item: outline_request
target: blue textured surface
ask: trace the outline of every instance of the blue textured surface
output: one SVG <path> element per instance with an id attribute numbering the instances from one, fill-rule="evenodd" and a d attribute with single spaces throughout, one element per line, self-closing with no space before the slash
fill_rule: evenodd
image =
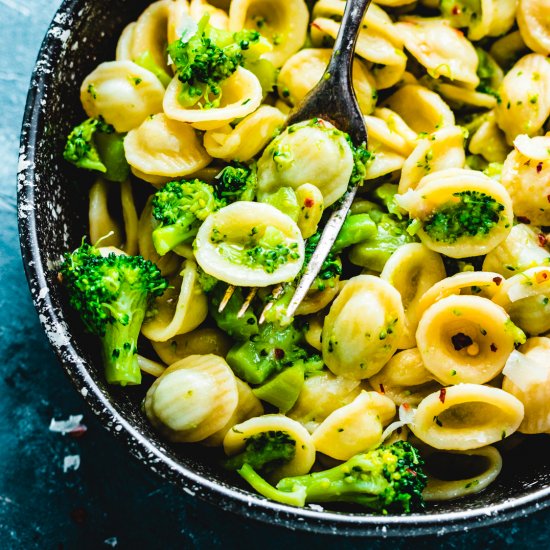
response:
<path id="1" fill-rule="evenodd" d="M 54 0 L 0 0 L 0 277 L 3 283 L 0 292 L 0 548 L 202 548 L 243 548 L 261 545 L 266 550 L 283 547 L 342 548 L 342 540 L 291 532 L 258 524 L 223 513 L 178 491 L 137 463 L 92 417 L 57 363 L 40 328 L 24 279 L 17 239 L 15 191 L 19 131 L 30 74 L 42 38 L 59 2 Z M 487 547 L 547 548 L 550 531 L 550 509 L 513 523 L 444 538 L 423 538 L 412 541 L 349 540 L 348 548 L 441 548 Z M 84 414 L 88 431 L 79 440 L 48 431 L 51 417 L 66 418 L 71 414 Z M 63 472 L 63 458 L 69 455 L 80 455 L 82 464 L 77 471 Z"/>

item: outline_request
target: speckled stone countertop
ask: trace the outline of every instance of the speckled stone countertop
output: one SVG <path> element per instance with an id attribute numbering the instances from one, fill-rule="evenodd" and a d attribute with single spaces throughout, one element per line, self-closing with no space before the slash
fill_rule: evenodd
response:
<path id="1" fill-rule="evenodd" d="M 285 547 L 330 548 L 406 548 L 518 548 L 547 548 L 550 531 L 550 509 L 508 524 L 440 538 L 401 539 L 388 541 L 348 539 L 344 545 L 342 539 L 285 531 L 274 526 L 265 526 L 224 513 L 182 493 L 159 478 L 128 455 L 125 449 L 106 432 L 90 413 L 56 361 L 41 330 L 29 296 L 19 254 L 16 215 L 16 175 L 20 127 L 30 75 L 41 40 L 58 5 L 59 0 L 0 0 L 0 279 L 0 419 L 0 548 L 244 548 L 261 546 L 263 550 Z M 64 436 L 49 430 L 51 418 L 62 419 L 83 414 L 87 431 L 78 437 Z"/>

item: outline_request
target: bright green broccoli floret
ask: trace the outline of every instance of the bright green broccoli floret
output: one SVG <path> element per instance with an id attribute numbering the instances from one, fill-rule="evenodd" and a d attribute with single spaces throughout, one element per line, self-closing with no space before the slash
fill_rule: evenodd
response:
<path id="1" fill-rule="evenodd" d="M 252 465 L 246 464 L 237 472 L 263 496 L 281 502 L 303 507 L 305 503 L 344 502 L 355 503 L 370 509 L 375 512 L 385 514 L 389 511 L 408 513 L 423 506 L 422 492 L 425 488 L 427 479 L 422 470 L 423 462 L 417 450 L 407 442 L 400 441 L 388 446 L 384 446 L 372 451 L 356 455 L 346 462 L 331 469 L 302 476 L 284 478 L 274 487 L 270 485 L 258 475 Z"/>
<path id="2" fill-rule="evenodd" d="M 130 169 L 125 157 L 123 145 L 123 136 L 115 132 L 113 126 L 107 124 L 101 119 L 94 119 L 90 118 L 74 128 L 68 138 L 64 150 L 64 158 L 79 168 L 95 171 L 102 173 L 106 179 L 119 182 L 127 179 Z"/>
<path id="3" fill-rule="evenodd" d="M 214 183 L 215 194 L 218 199 L 228 204 L 238 201 L 253 201 L 256 195 L 257 183 L 256 167 L 253 165 L 249 166 L 245 164 L 235 162 L 223 169 L 217 177 Z"/>
<path id="4" fill-rule="evenodd" d="M 232 33 L 214 28 L 208 22 L 210 17 L 206 14 L 197 25 L 190 19 L 181 37 L 168 46 L 168 53 L 176 68 L 176 75 L 183 85 L 178 99 L 183 106 L 188 108 L 198 104 L 202 109 L 214 108 L 220 105 L 222 92 L 220 84 L 234 73 L 238 67 L 244 65 L 246 60 L 256 61 L 261 54 L 269 49 L 269 44 L 260 36 L 259 32 L 244 30 L 237 33 Z"/>
<path id="5" fill-rule="evenodd" d="M 353 154 L 354 164 L 353 170 L 350 179 L 350 186 L 361 185 L 365 181 L 368 167 L 374 160 L 374 154 L 367 150 L 366 146 L 362 144 L 358 146 L 354 145 L 349 135 L 345 134 L 347 141 L 351 148 Z"/>
<path id="6" fill-rule="evenodd" d="M 327 256 L 322 265 L 318 275 L 311 287 L 312 289 L 321 291 L 328 287 L 333 287 L 338 281 L 342 273 L 342 264 L 340 259 L 336 254 L 331 251 Z M 306 241 L 305 248 L 304 270 L 308 264 L 316 249 L 321 237 L 321 232 L 318 232 Z"/>
<path id="7" fill-rule="evenodd" d="M 244 451 L 226 460 L 224 464 L 227 469 L 232 470 L 239 470 L 246 464 L 250 465 L 254 470 L 266 473 L 283 464 L 288 462 L 294 458 L 296 450 L 296 442 L 286 432 L 278 431 L 267 431 L 251 437 L 247 439 Z"/>
<path id="8" fill-rule="evenodd" d="M 141 383 L 141 374 L 137 359 L 137 342 L 145 315 L 152 298 L 162 295 L 167 287 L 167 283 L 156 266 L 142 257 L 111 254 L 105 257 L 93 246 L 83 243 L 75 252 L 66 254 L 65 260 L 60 269 L 60 275 L 68 290 L 70 304 L 80 315 L 87 330 L 101 338 L 107 383 L 123 385 Z"/>
<path id="9" fill-rule="evenodd" d="M 190 181 L 184 180 L 169 182 L 154 195 L 152 205 L 152 215 L 160 224 L 153 230 L 152 237 L 155 248 L 160 255 L 164 255 L 179 245 L 191 242 L 195 237 L 202 222 L 220 206 L 215 196 L 213 187 L 199 180 L 195 179 Z"/>
<path id="10" fill-rule="evenodd" d="M 440 242 L 453 243 L 464 236 L 475 237 L 482 237 L 489 234 L 493 227 L 500 222 L 504 206 L 496 201 L 493 197 L 479 191 L 464 191 L 453 194 L 458 200 L 451 201 L 441 207 L 423 223 L 423 228 L 427 235 L 434 240 Z"/>

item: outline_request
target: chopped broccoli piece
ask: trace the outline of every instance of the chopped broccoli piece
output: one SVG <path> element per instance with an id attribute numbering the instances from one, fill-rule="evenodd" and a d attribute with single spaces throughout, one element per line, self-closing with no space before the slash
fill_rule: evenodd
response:
<path id="1" fill-rule="evenodd" d="M 116 133 L 113 127 L 107 124 L 101 119 L 90 118 L 74 128 L 68 137 L 64 151 L 64 159 L 80 168 L 102 173 L 106 179 L 113 181 L 123 181 L 127 179 L 130 169 L 125 157 L 123 145 L 123 135 Z"/>
<path id="2" fill-rule="evenodd" d="M 138 65 L 154 74 L 160 81 L 165 88 L 169 85 L 172 79 L 170 75 L 161 67 L 157 65 L 153 57 L 149 51 L 146 51 L 133 61 Z"/>
<path id="3" fill-rule="evenodd" d="M 243 30 L 236 33 L 232 33 L 212 27 L 209 23 L 209 16 L 205 15 L 195 27 L 191 21 L 180 38 L 168 46 L 168 53 L 176 68 L 176 75 L 183 85 L 178 99 L 183 106 L 188 108 L 197 105 L 205 109 L 219 107 L 221 100 L 222 92 L 220 84 L 229 77 L 241 66 L 247 61 L 256 61 L 262 53 L 270 49 L 269 43 L 256 31 Z"/>
<path id="4" fill-rule="evenodd" d="M 480 48 L 476 48 L 476 52 L 479 60 L 477 74 L 480 79 L 480 83 L 476 89 L 476 91 L 494 96 L 500 104 L 502 100 L 497 90 L 499 86 L 502 72 L 495 60 L 484 50 Z"/>
<path id="5" fill-rule="evenodd" d="M 248 166 L 241 163 L 234 163 L 224 168 L 217 177 L 214 183 L 214 187 L 216 196 L 219 200 L 228 204 L 238 201 L 253 201 L 256 195 L 257 181 L 256 169 L 255 165 Z"/>
<path id="6" fill-rule="evenodd" d="M 174 181 L 168 183 L 154 195 L 152 206 L 153 217 L 161 223 L 153 230 L 152 236 L 155 249 L 162 256 L 181 244 L 192 242 L 202 222 L 220 206 L 215 197 L 214 190 L 211 186 L 199 180 L 195 179 L 190 181 L 186 180 Z"/>
<path id="7" fill-rule="evenodd" d="M 279 188 L 276 192 L 263 196 L 261 202 L 269 204 L 287 215 L 295 222 L 297 222 L 299 218 L 301 210 L 296 194 L 293 188 L 284 186 Z"/>
<path id="8" fill-rule="evenodd" d="M 280 465 L 288 462 L 294 458 L 296 450 L 296 442 L 286 432 L 280 431 L 268 431 L 252 436 L 247 439 L 244 451 L 226 460 L 224 464 L 227 469 L 235 471 L 241 469 L 246 463 L 256 470 L 267 473 Z"/>
<path id="9" fill-rule="evenodd" d="M 384 183 L 375 189 L 372 195 L 374 200 L 378 202 L 391 214 L 400 220 L 403 219 L 403 212 L 395 200 L 395 197 L 398 193 L 398 184 Z"/>
<path id="10" fill-rule="evenodd" d="M 350 146 L 353 154 L 354 164 L 353 170 L 350 179 L 350 186 L 352 187 L 356 185 L 362 185 L 366 177 L 368 166 L 374 161 L 375 155 L 369 151 L 364 144 L 358 146 L 354 145 L 349 135 L 348 134 L 344 134 L 348 143 Z"/>
<path id="11" fill-rule="evenodd" d="M 311 288 L 317 290 L 321 291 L 328 287 L 333 287 L 337 282 L 342 273 L 342 264 L 340 259 L 336 254 L 331 251 L 327 256 L 323 263 L 318 275 Z M 308 264 L 316 249 L 321 237 L 321 232 L 319 231 L 308 239 L 305 246 L 305 254 L 304 269 Z"/>
<path id="12" fill-rule="evenodd" d="M 493 197 L 477 191 L 465 191 L 452 194 L 459 200 L 451 201 L 444 205 L 431 215 L 423 224 L 423 228 L 427 235 L 434 240 L 440 242 L 453 243 L 463 236 L 480 237 L 489 234 L 493 227 L 500 222 L 504 206 L 496 201 Z"/>
<path id="13" fill-rule="evenodd" d="M 286 414 L 293 406 L 296 402 L 302 389 L 305 378 L 305 368 L 303 363 L 299 363 L 286 369 L 279 373 L 259 387 L 254 389 L 253 392 L 258 398 L 278 408 L 281 413 Z"/>
<path id="14" fill-rule="evenodd" d="M 482 8 L 480 0 L 440 0 L 439 6 L 443 16 L 450 21 L 453 26 L 457 28 L 466 28 L 480 21 L 482 16 Z"/>
<path id="15" fill-rule="evenodd" d="M 124 386 L 128 384 L 140 384 L 141 374 L 137 359 L 137 341 L 146 312 L 153 298 L 162 294 L 167 287 L 167 283 L 153 263 L 140 256 L 132 256 L 111 254 L 105 257 L 93 246 L 83 243 L 76 251 L 67 254 L 60 270 L 61 277 L 68 290 L 70 304 L 80 315 L 87 330 L 101 338 L 103 355 L 107 382 Z"/>
<path id="16" fill-rule="evenodd" d="M 389 446 L 384 446 L 372 451 L 356 455 L 346 462 L 331 469 L 302 476 L 283 478 L 274 488 L 259 476 L 251 464 L 246 464 L 237 472 L 264 496 L 280 502 L 302 506 L 307 502 L 348 502 L 355 503 L 382 514 L 392 511 L 408 513 L 423 506 L 422 492 L 426 485 L 427 477 L 422 471 L 423 462 L 417 450 L 407 442 L 399 441 Z"/>
<path id="17" fill-rule="evenodd" d="M 368 214 L 355 214 L 347 217 L 333 246 L 331 252 L 334 254 L 340 253 L 344 249 L 373 237 L 377 231 L 376 225 Z"/>

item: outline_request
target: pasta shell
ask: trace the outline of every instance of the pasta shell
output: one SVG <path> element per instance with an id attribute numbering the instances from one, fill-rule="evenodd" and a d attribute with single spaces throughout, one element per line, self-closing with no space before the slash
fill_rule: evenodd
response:
<path id="1" fill-rule="evenodd" d="M 191 0 L 190 7 L 190 16 L 198 22 L 204 15 L 208 14 L 210 17 L 209 24 L 218 29 L 229 30 L 229 16 L 224 10 L 217 8 L 204 0 Z"/>
<path id="2" fill-rule="evenodd" d="M 550 55 L 550 23 L 548 19 L 548 15 L 550 8 L 550 2 L 547 0 L 519 0 L 517 8 L 517 20 L 520 32 L 524 41 L 531 50 L 546 56 Z"/>
<path id="3" fill-rule="evenodd" d="M 116 52 L 116 61 L 131 61 L 133 57 L 132 54 L 132 48 L 133 34 L 136 24 L 135 22 L 130 22 L 124 29 L 121 34 L 117 43 Z"/>

